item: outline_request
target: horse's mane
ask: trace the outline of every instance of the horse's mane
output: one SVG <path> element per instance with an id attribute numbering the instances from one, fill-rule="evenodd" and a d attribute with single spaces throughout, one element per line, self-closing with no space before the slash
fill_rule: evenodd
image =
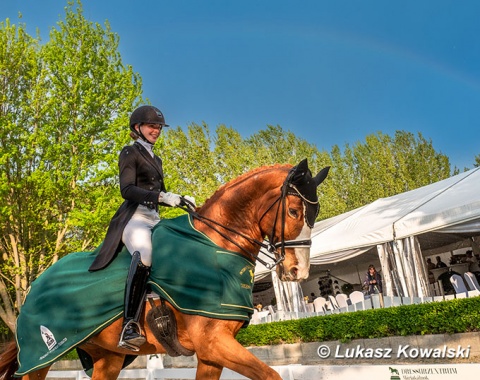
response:
<path id="1" fill-rule="evenodd" d="M 258 174 L 274 170 L 290 169 L 294 166 L 290 164 L 275 164 L 273 165 L 267 165 L 253 169 L 227 182 L 219 187 L 212 195 L 212 196 L 205 201 L 205 204 L 211 200 L 215 199 L 226 191 L 230 188 L 238 185 Z"/>

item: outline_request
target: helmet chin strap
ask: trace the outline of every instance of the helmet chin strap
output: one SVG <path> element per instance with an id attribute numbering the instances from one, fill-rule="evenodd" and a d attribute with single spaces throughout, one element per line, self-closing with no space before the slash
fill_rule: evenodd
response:
<path id="1" fill-rule="evenodd" d="M 143 136 L 141 136 L 142 140 L 147 143 L 153 146 L 155 144 L 153 143 L 152 143 L 149 141 Z"/>

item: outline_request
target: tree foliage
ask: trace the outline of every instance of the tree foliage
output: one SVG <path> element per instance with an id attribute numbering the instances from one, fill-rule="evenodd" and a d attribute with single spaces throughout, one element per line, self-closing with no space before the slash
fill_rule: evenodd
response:
<path id="1" fill-rule="evenodd" d="M 372 202 L 379 198 L 387 197 L 414 189 L 450 177 L 450 164 L 448 158 L 444 155 L 436 152 L 431 141 L 426 140 L 419 132 L 417 138 L 411 133 L 403 131 L 397 131 L 393 137 L 380 133 L 367 136 L 365 143 L 359 141 L 353 146 L 346 145 L 343 154 L 338 146 L 333 147 L 331 153 L 335 174 L 332 180 L 336 182 L 339 209 L 340 213 L 348 211 Z"/>
<path id="2" fill-rule="evenodd" d="M 36 185 L 31 178 L 35 172 L 35 166 L 39 162 L 34 156 L 34 141 L 31 137 L 32 125 L 35 119 L 35 96 L 36 84 L 40 76 L 41 68 L 38 62 L 38 40 L 29 36 L 22 25 L 14 26 L 7 20 L 0 26 L 0 73 L 1 77 L 0 96 L 0 177 L 0 227 L 2 231 L 0 245 L 2 255 L 0 263 L 2 264 L 0 280 L 0 316 L 13 331 L 15 318 L 15 309 L 11 307 L 16 298 L 21 299 L 22 294 L 21 289 L 25 289 L 29 282 L 36 275 L 29 270 L 31 260 L 42 263 L 42 249 L 31 244 L 31 239 L 37 237 L 42 240 L 42 231 L 29 225 L 29 221 L 34 220 L 39 209 L 39 204 L 35 201 Z M 28 199 L 31 204 L 24 202 Z"/>
<path id="3" fill-rule="evenodd" d="M 14 26 L 7 21 L 0 26 L 1 103 L 0 160 L 1 185 L 0 190 L 1 268 L 0 291 L 0 316 L 13 331 L 15 318 L 29 285 L 43 270 L 68 252 L 77 251 L 99 243 L 104 233 L 105 220 L 109 219 L 119 203 L 119 192 L 116 185 L 116 157 L 121 146 L 125 144 L 128 132 L 122 133 L 130 110 L 141 94 L 141 81 L 130 67 L 125 67 L 118 52 L 118 37 L 110 31 L 108 24 L 104 28 L 87 21 L 83 16 L 80 2 L 75 10 L 71 2 L 66 9 L 66 18 L 51 30 L 49 41 L 43 45 L 27 34 L 23 25 Z"/>

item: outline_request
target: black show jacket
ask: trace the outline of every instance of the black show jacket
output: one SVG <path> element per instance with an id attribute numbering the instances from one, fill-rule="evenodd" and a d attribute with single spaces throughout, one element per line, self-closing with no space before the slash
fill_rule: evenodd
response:
<path id="1" fill-rule="evenodd" d="M 158 210 L 158 198 L 161 191 L 166 192 L 161 159 L 155 155 L 152 157 L 148 151 L 140 143 L 136 142 L 133 145 L 124 147 L 119 155 L 120 188 L 122 196 L 125 200 L 112 218 L 103 243 L 98 254 L 89 269 L 91 272 L 105 268 L 113 260 L 123 247 L 122 236 L 124 228 L 131 218 L 140 204 L 150 208 Z"/>

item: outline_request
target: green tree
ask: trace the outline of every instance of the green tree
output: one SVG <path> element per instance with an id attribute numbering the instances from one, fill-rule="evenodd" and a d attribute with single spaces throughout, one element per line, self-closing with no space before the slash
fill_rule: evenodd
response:
<path id="1" fill-rule="evenodd" d="M 404 192 L 442 180 L 449 177 L 451 172 L 450 163 L 448 157 L 435 151 L 432 141 L 425 139 L 421 133 L 418 133 L 416 139 L 413 133 L 402 131 L 396 131 L 394 138 L 391 143 L 396 170 L 401 175 L 400 180 L 395 189 L 396 193 Z"/>
<path id="2" fill-rule="evenodd" d="M 343 213 L 348 209 L 348 204 L 350 197 L 348 190 L 351 188 L 347 185 L 352 181 L 353 176 L 350 172 L 352 171 L 352 167 L 346 163 L 347 158 L 342 153 L 341 149 L 336 145 L 334 145 L 331 150 L 330 155 L 332 162 L 328 178 L 322 185 L 327 184 L 331 184 L 335 190 L 331 195 L 327 201 L 330 208 L 333 208 L 331 212 L 326 215 L 323 219 Z"/>
<path id="3" fill-rule="evenodd" d="M 224 125 L 219 125 L 216 130 L 216 135 L 214 152 L 215 158 L 215 166 L 218 176 L 219 183 L 224 183 L 246 172 L 255 167 L 254 163 L 255 152 L 250 144 L 247 143 L 237 131 Z"/>
<path id="4" fill-rule="evenodd" d="M 165 180 L 167 190 L 184 195 L 190 195 L 194 196 L 198 205 L 202 204 L 212 193 L 218 187 L 219 182 L 215 174 L 215 165 L 213 153 L 211 147 L 213 143 L 208 126 L 205 124 L 200 125 L 196 124 L 192 124 L 188 126 L 186 134 L 180 127 L 169 129 L 157 142 L 155 147 L 163 161 Z M 163 208 L 159 211 L 162 217 L 171 217 L 176 216 L 182 213 L 180 210 L 171 208 Z"/>
<path id="5" fill-rule="evenodd" d="M 474 167 L 479 167 L 480 165 L 480 154 L 475 156 L 475 160 Z"/>
<path id="6" fill-rule="evenodd" d="M 346 212 L 372 202 L 379 198 L 388 197 L 426 185 L 450 177 L 450 166 L 448 157 L 435 151 L 431 141 L 427 141 L 419 132 L 417 137 L 408 132 L 396 131 L 394 138 L 380 132 L 367 136 L 365 142 L 358 142 L 352 147 L 347 144 L 343 152 L 336 146 L 331 152 L 334 171 L 333 180 L 337 187 L 337 197 L 339 204 L 339 209 L 343 208 L 342 212 Z"/>
<path id="7" fill-rule="evenodd" d="M 107 23 L 105 28 L 87 21 L 83 16 L 80 1 L 75 9 L 73 2 L 67 6 L 65 20 L 58 23 L 58 28 L 52 28 L 49 41 L 41 47 L 35 39 L 27 36 L 21 27 L 1 26 L 2 82 L 7 84 L 2 96 L 0 116 L 2 120 L 0 163 L 2 179 L 0 205 L 2 234 L 1 255 L 0 310 L 2 319 L 13 331 L 15 316 L 21 307 L 23 297 L 31 282 L 47 267 L 67 253 L 94 247 L 103 239 L 106 224 L 121 201 L 116 178 L 118 153 L 128 140 L 127 121 L 128 113 L 139 100 L 141 93 L 141 81 L 131 68 L 123 65 L 118 49 L 118 36 L 112 33 Z"/>
<path id="8" fill-rule="evenodd" d="M 385 197 L 396 193 L 396 181 L 399 174 L 396 170 L 391 138 L 387 135 L 380 134 L 367 136 L 365 144 L 358 143 L 354 146 L 353 150 L 355 175 L 353 184 L 354 186 L 351 191 L 355 196 L 357 207 L 371 202 L 379 198 Z M 399 182 L 402 182 L 400 177 Z"/>
<path id="9" fill-rule="evenodd" d="M 314 145 L 310 144 L 306 141 L 295 136 L 292 132 L 283 130 L 281 126 L 274 126 L 268 125 L 267 129 L 259 131 L 250 137 L 247 141 L 250 150 L 255 152 L 256 160 L 252 163 L 256 167 L 264 165 L 270 165 L 278 163 L 285 163 L 296 164 L 306 157 L 313 161 L 318 156 L 318 150 Z"/>
<path id="10" fill-rule="evenodd" d="M 49 90 L 48 105 L 37 139 L 45 146 L 42 162 L 48 165 L 44 170 L 52 185 L 47 191 L 50 199 L 55 199 L 55 204 L 51 205 L 51 213 L 61 215 L 55 230 L 62 226 L 65 233 L 57 236 L 63 245 L 63 253 L 86 248 L 99 241 L 104 235 L 104 222 L 118 206 L 120 201 L 117 183 L 117 157 L 121 147 L 128 142 L 128 115 L 141 93 L 141 79 L 130 66 L 125 67 L 118 51 L 119 37 L 111 31 L 108 22 L 104 27 L 87 21 L 83 16 L 81 4 L 74 11 L 72 2 L 68 5 L 65 21 L 58 22 L 58 28 L 51 29 L 49 42 L 42 48 L 42 59 L 47 69 L 47 80 L 45 84 Z M 71 239 L 64 239 L 68 231 Z M 58 201 L 61 192 L 62 203 Z"/>
<path id="11" fill-rule="evenodd" d="M 29 253 L 33 251 L 31 239 L 41 235 L 35 227 L 31 228 L 30 221 L 35 219 L 41 205 L 34 196 L 36 191 L 34 182 L 30 179 L 35 171 L 34 167 L 39 161 L 34 157 L 35 147 L 31 145 L 34 140 L 31 134 L 35 120 L 35 87 L 41 76 L 41 66 L 38 61 L 38 40 L 26 34 L 24 25 L 11 25 L 8 19 L 0 24 L 0 97 L 0 227 L 1 233 L 0 248 L 1 252 L 0 263 L 0 317 L 9 328 L 13 330 L 16 316 L 14 305 L 16 299 L 22 300 L 22 289 L 26 289 L 32 278 L 32 273 L 28 270 L 30 257 Z"/>

